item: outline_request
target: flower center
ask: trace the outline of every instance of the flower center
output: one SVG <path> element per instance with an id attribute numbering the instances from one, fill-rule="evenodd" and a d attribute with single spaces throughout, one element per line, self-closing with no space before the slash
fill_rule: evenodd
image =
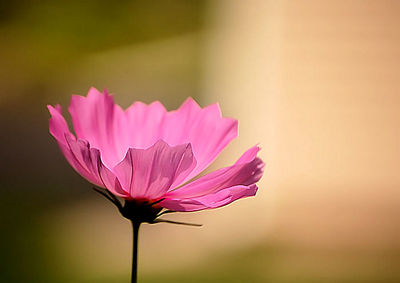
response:
<path id="1" fill-rule="evenodd" d="M 123 206 L 120 210 L 121 214 L 126 218 L 133 222 L 140 223 L 146 222 L 150 223 L 154 223 L 154 221 L 157 217 L 160 212 L 163 208 L 156 205 L 162 200 L 156 201 L 152 201 L 145 199 L 134 199 L 130 200 L 126 200 Z"/>

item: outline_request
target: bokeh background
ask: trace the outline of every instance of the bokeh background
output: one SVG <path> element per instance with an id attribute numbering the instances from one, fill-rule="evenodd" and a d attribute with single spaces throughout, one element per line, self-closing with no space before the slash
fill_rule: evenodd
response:
<path id="1" fill-rule="evenodd" d="M 211 169 L 230 164 L 246 149 L 258 142 L 262 148 L 261 156 L 267 164 L 257 197 L 241 200 L 224 208 L 196 213 L 169 215 L 164 218 L 204 223 L 202 228 L 158 224 L 143 226 L 140 237 L 139 281 L 144 282 L 400 282 L 400 173 L 400 113 L 400 2 L 396 1 L 238 0 L 197 1 L 193 0 L 149 1 L 49 1 L 22 0 L 18 1 L 0 1 L 0 142 L 0 224 L 0 282 L 129 282 L 131 247 L 130 225 L 111 204 L 91 190 L 91 186 L 69 167 L 48 132 L 47 104 L 60 104 L 67 108 L 71 94 L 86 94 L 91 85 L 114 93 L 116 101 L 126 107 L 135 100 L 149 102 L 160 100 L 170 110 L 177 108 L 187 96 L 192 96 L 203 106 L 218 101 L 225 115 L 239 119 L 240 135 L 221 155 Z"/>

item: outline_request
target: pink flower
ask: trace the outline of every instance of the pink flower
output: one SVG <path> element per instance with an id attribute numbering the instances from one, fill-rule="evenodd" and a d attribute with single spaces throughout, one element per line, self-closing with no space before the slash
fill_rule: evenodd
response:
<path id="1" fill-rule="evenodd" d="M 50 132 L 56 140 L 63 154 L 73 168 L 86 179 L 97 186 L 108 189 L 111 193 L 128 201 L 140 201 L 157 202 L 158 206 L 174 211 L 193 211 L 224 206 L 238 199 L 255 195 L 257 190 L 256 182 L 262 177 L 264 163 L 256 155 L 260 148 L 255 146 L 246 151 L 233 165 L 210 173 L 193 181 L 189 181 L 204 170 L 237 135 L 237 120 L 222 117 L 219 105 L 215 104 L 202 108 L 190 97 L 176 110 L 168 112 L 160 102 L 154 102 L 149 105 L 137 101 L 125 110 L 115 103 L 112 96 L 105 91 L 101 93 L 92 87 L 86 97 L 73 95 L 69 108 L 76 136 L 70 132 L 59 105 L 54 107 L 48 106 L 51 116 L 49 124 Z"/>

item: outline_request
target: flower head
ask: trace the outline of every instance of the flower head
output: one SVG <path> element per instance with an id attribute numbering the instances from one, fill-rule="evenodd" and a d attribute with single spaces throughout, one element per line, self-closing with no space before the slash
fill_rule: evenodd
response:
<path id="1" fill-rule="evenodd" d="M 157 203 L 157 207 L 175 211 L 193 211 L 223 206 L 241 198 L 255 195 L 257 190 L 256 182 L 262 177 L 264 163 L 257 156 L 260 147 L 255 146 L 246 151 L 233 165 L 210 173 L 192 181 L 191 180 L 204 170 L 237 135 L 237 120 L 222 117 L 219 105 L 215 104 L 202 108 L 190 97 L 176 110 L 168 112 L 159 101 L 147 105 L 137 101 L 125 110 L 115 103 L 112 96 L 105 91 L 101 93 L 92 87 L 86 97 L 73 95 L 69 108 L 75 134 L 71 133 L 61 111 L 61 106 L 47 106 L 51 115 L 49 124 L 50 132 L 56 140 L 66 159 L 76 171 L 90 182 L 129 202 L 138 202 Z"/>

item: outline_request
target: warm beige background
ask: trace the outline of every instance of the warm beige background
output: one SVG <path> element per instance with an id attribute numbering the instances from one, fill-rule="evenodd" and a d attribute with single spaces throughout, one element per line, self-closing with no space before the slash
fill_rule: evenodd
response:
<path id="1" fill-rule="evenodd" d="M 259 196 L 265 201 L 272 195 L 278 199 L 273 221 L 280 237 L 304 245 L 324 245 L 344 248 L 349 245 L 365 248 L 380 247 L 388 249 L 398 246 L 399 229 L 397 215 L 400 211 L 399 175 L 400 144 L 399 117 L 400 95 L 400 76 L 398 71 L 400 39 L 400 3 L 395 1 L 251 1 L 244 3 L 240 1 L 222 1 L 214 11 L 217 25 L 208 48 L 208 72 L 204 83 L 208 101 L 218 98 L 229 112 L 239 118 L 241 135 L 236 148 L 244 148 L 256 140 L 261 142 L 263 148 L 262 155 L 267 162 L 267 173 Z"/>

